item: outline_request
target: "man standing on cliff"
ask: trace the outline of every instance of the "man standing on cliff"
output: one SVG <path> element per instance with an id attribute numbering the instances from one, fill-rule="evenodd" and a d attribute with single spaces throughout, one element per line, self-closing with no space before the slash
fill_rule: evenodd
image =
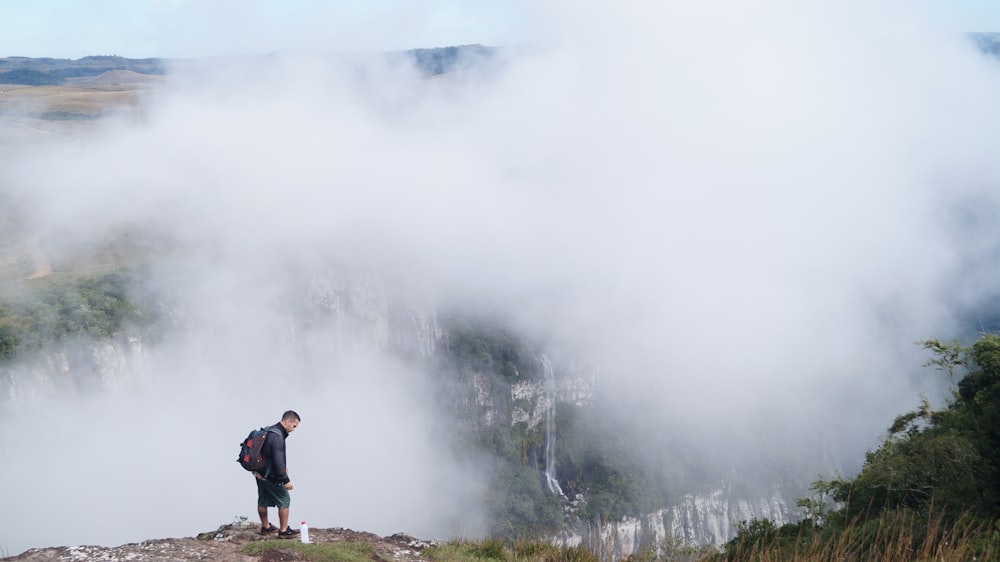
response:
<path id="1" fill-rule="evenodd" d="M 258 492 L 258 513 L 262 524 L 261 533 L 263 534 L 275 531 L 280 538 L 289 538 L 300 532 L 288 527 L 290 499 L 289 491 L 294 487 L 287 474 L 285 441 L 289 434 L 294 431 L 300 422 L 300 417 L 295 411 L 285 411 L 278 423 L 268 428 L 262 452 L 267 464 L 263 474 L 255 472 Z M 268 507 L 278 507 L 279 527 L 269 524 Z"/>

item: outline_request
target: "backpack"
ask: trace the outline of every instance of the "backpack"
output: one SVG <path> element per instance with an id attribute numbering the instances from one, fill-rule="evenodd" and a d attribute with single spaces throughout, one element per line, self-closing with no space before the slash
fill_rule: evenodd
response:
<path id="1" fill-rule="evenodd" d="M 253 472 L 261 472 L 267 467 L 267 461 L 263 455 L 263 447 L 266 441 L 267 434 L 271 431 L 271 427 L 263 427 L 259 429 L 252 430 L 244 440 L 240 444 L 240 453 L 237 460 L 244 469 Z"/>

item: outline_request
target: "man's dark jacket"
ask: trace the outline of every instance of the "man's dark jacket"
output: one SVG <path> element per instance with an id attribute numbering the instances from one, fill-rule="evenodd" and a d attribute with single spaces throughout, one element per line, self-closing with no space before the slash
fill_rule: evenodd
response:
<path id="1" fill-rule="evenodd" d="M 280 423 L 280 422 L 268 428 L 263 449 L 264 456 L 267 461 L 267 467 L 263 476 L 267 480 L 281 484 L 289 483 L 290 479 L 287 474 L 286 457 L 286 448 L 285 443 L 288 433 Z"/>

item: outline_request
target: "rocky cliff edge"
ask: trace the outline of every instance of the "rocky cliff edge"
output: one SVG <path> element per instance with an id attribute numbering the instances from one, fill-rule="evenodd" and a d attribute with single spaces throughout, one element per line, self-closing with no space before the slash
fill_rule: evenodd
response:
<path id="1" fill-rule="evenodd" d="M 294 549 L 281 545 L 287 540 L 279 540 L 272 535 L 263 536 L 259 532 L 259 522 L 241 521 L 223 525 L 216 530 L 201 533 L 195 537 L 156 539 L 113 547 L 89 546 L 52 547 L 30 549 L 18 555 L 0 559 L 7 561 L 51 562 L 56 561 L 137 561 L 176 562 L 199 561 L 238 562 L 267 562 L 307 560 Z M 341 541 L 369 545 L 372 549 L 371 559 L 402 562 L 428 560 L 422 553 L 424 549 L 435 545 L 435 541 L 425 541 L 400 533 L 387 537 L 341 528 L 309 528 L 309 536 L 311 543 L 324 543 Z M 260 554 L 247 554 L 243 548 L 253 541 L 268 541 Z M 300 542 L 297 536 L 286 541 Z"/>

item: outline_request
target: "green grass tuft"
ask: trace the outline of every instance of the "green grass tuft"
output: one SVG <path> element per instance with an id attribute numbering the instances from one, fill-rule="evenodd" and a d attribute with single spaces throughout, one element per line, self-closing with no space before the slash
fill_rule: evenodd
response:
<path id="1" fill-rule="evenodd" d="M 425 550 L 423 555 L 435 562 L 486 562 L 491 561 L 514 562 L 599 562 L 599 557 L 582 545 L 571 547 L 560 547 L 541 540 L 519 541 L 510 545 L 499 539 L 485 539 L 480 541 L 456 540 Z"/>
<path id="2" fill-rule="evenodd" d="M 477 559 L 490 559 L 502 561 L 507 559 L 507 547 L 503 540 L 492 538 L 470 544 L 470 553 L 474 555 Z"/>
<path id="3" fill-rule="evenodd" d="M 371 560 L 375 549 L 368 543 L 344 542 L 340 541 L 309 544 L 304 544 L 297 540 L 271 540 L 269 541 L 257 541 L 247 544 L 241 551 L 247 554 L 260 555 L 272 551 L 294 551 L 310 562 L 367 562 Z"/>

